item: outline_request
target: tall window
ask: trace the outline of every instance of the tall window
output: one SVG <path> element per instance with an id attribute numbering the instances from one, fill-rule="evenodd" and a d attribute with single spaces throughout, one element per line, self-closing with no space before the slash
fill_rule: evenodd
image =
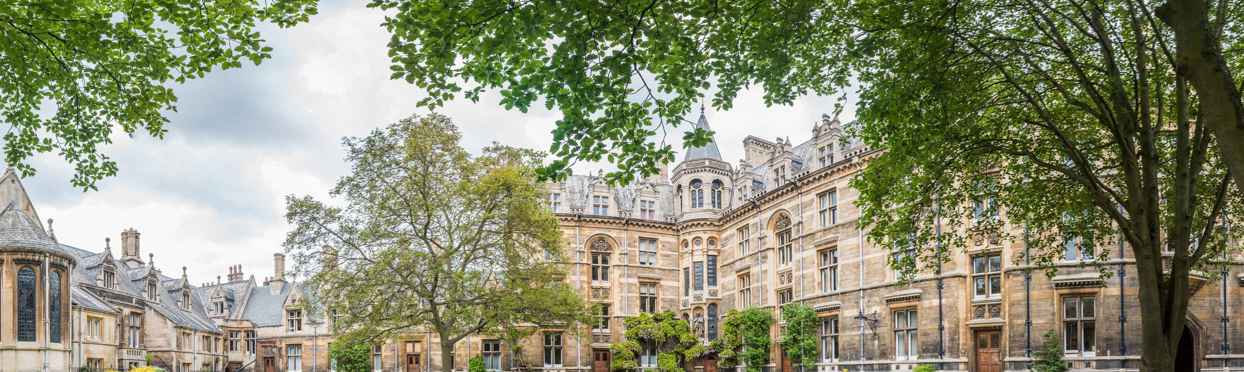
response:
<path id="1" fill-rule="evenodd" d="M 724 185 L 720 180 L 713 180 L 711 188 L 711 196 L 710 196 L 712 208 L 722 208 L 722 197 Z"/>
<path id="2" fill-rule="evenodd" d="M 781 215 L 775 225 L 776 233 L 778 244 L 779 260 L 780 264 L 789 264 L 793 258 L 793 241 L 791 231 L 791 220 L 785 215 Z"/>
<path id="3" fill-rule="evenodd" d="M 777 292 L 778 302 L 779 305 L 783 305 L 789 303 L 793 300 L 793 293 L 792 289 L 788 288 L 786 289 L 782 289 Z"/>
<path id="4" fill-rule="evenodd" d="M 717 287 L 717 255 L 706 255 L 707 263 L 707 269 L 706 267 L 707 275 L 707 285 L 710 287 Z"/>
<path id="5" fill-rule="evenodd" d="M 707 336 L 708 340 L 716 340 L 718 333 L 718 308 L 716 303 L 710 303 L 707 307 Z"/>
<path id="6" fill-rule="evenodd" d="M 593 252 L 591 255 L 591 268 L 592 280 L 595 281 L 605 282 L 609 280 L 609 258 L 610 256 L 608 252 Z"/>
<path id="7" fill-rule="evenodd" d="M 1091 297 L 1064 297 L 1063 302 L 1064 343 L 1067 352 L 1081 353 L 1091 353 L 1095 351 L 1095 299 Z"/>
<path id="8" fill-rule="evenodd" d="M 251 353 L 255 353 L 257 349 L 256 348 L 256 332 L 252 330 L 253 331 L 245 331 L 247 347 L 247 352 Z"/>
<path id="9" fill-rule="evenodd" d="M 655 343 L 649 341 L 643 343 L 640 359 L 640 368 L 647 369 L 653 369 L 657 368 L 657 360 L 658 352 Z"/>
<path id="10" fill-rule="evenodd" d="M 698 291 L 704 289 L 704 263 L 701 261 L 693 261 L 694 279 L 694 289 Z"/>
<path id="11" fill-rule="evenodd" d="M 906 360 L 917 359 L 919 354 L 918 350 L 917 335 L 918 321 L 916 309 L 905 309 L 894 312 L 894 325 L 895 355 L 898 360 Z"/>
<path id="12" fill-rule="evenodd" d="M 383 371 L 383 364 L 382 345 L 373 345 L 372 352 L 372 360 L 373 370 L 377 372 Z"/>
<path id="13" fill-rule="evenodd" d="M 822 361 L 830 362 L 838 359 L 839 344 L 838 340 L 839 334 L 839 324 L 837 315 L 832 317 L 821 318 L 819 331 L 820 341 L 820 352 Z"/>
<path id="14" fill-rule="evenodd" d="M 996 298 L 1001 296 L 1001 263 L 1000 254 L 979 255 L 972 258 L 974 293 L 974 298 L 982 299 L 989 298 Z"/>
<path id="15" fill-rule="evenodd" d="M 501 342 L 498 340 L 484 340 L 482 343 L 482 356 L 485 369 L 491 371 L 497 371 L 501 370 Z"/>
<path id="16" fill-rule="evenodd" d="M 237 351 L 241 341 L 241 331 L 229 331 L 229 337 L 227 347 L 227 351 Z"/>
<path id="17" fill-rule="evenodd" d="M 287 331 L 302 331 L 302 317 L 301 310 L 297 309 L 292 309 L 287 311 Z"/>
<path id="18" fill-rule="evenodd" d="M 684 293 L 684 297 L 690 296 L 690 287 L 691 289 L 690 280 L 690 272 L 689 268 L 683 267 L 683 276 L 684 280 L 683 283 Z"/>
<path id="19" fill-rule="evenodd" d="M 158 295 L 159 288 L 156 279 L 152 278 L 147 281 L 146 291 L 148 300 L 153 301 L 158 301 L 159 296 Z"/>
<path id="20" fill-rule="evenodd" d="M 835 291 L 838 290 L 838 259 L 836 249 L 828 249 L 818 252 L 818 259 L 820 286 L 823 292 Z"/>
<path id="21" fill-rule="evenodd" d="M 658 240 L 653 238 L 645 238 L 641 237 L 639 240 L 639 264 L 642 266 L 656 266 L 658 257 L 657 246 Z"/>
<path id="22" fill-rule="evenodd" d="M 826 145 L 818 146 L 818 160 L 822 166 L 827 166 L 833 163 L 834 159 L 832 143 Z"/>
<path id="23" fill-rule="evenodd" d="M 751 294 L 751 282 L 750 275 L 746 274 L 738 276 L 737 283 L 738 281 L 738 303 L 741 308 L 745 308 L 750 307 L 752 295 Z"/>
<path id="24" fill-rule="evenodd" d="M 182 289 L 181 294 L 182 299 L 181 300 L 181 305 L 183 310 L 189 311 L 191 308 L 191 298 L 189 290 L 185 289 Z"/>
<path id="25" fill-rule="evenodd" d="M 1064 241 L 1064 260 L 1070 261 L 1083 260 L 1090 260 L 1094 258 L 1094 248 L 1090 239 L 1085 239 L 1078 236 L 1072 236 L 1066 238 Z"/>
<path id="26" fill-rule="evenodd" d="M 609 321 L 610 305 L 605 303 L 596 303 L 596 321 L 593 325 L 593 330 L 596 331 L 607 332 L 609 329 Z"/>
<path id="27" fill-rule="evenodd" d="M 973 219 L 974 223 L 979 224 L 990 222 L 995 222 L 1000 219 L 995 197 L 991 195 L 987 195 L 973 200 Z"/>
<path id="28" fill-rule="evenodd" d="M 27 341 L 31 342 L 36 341 L 36 275 L 34 270 L 28 266 L 21 267 L 17 274 L 17 282 L 18 288 L 17 293 L 18 321 L 18 341 Z"/>
<path id="29" fill-rule="evenodd" d="M 549 205 L 552 212 L 558 212 L 561 208 L 561 193 L 551 193 L 549 197 Z"/>
<path id="30" fill-rule="evenodd" d="M 818 206 L 819 204 L 818 216 L 819 222 L 821 227 L 827 227 L 836 224 L 837 201 L 836 190 L 830 190 L 819 194 L 818 195 Z"/>
<path id="31" fill-rule="evenodd" d="M 738 239 L 738 257 L 741 258 L 745 256 L 749 253 L 749 249 L 750 233 L 749 225 L 745 224 L 736 229 L 736 239 Z"/>
<path id="32" fill-rule="evenodd" d="M 60 272 L 56 270 L 51 270 L 49 277 L 49 315 L 50 341 L 54 343 L 60 343 L 62 336 L 62 321 L 63 315 L 61 303 L 62 289 L 61 276 Z"/>
<path id="33" fill-rule="evenodd" d="M 105 268 L 102 273 L 102 285 L 106 288 L 112 289 L 116 289 L 116 285 L 115 272 L 110 268 Z"/>
<path id="34" fill-rule="evenodd" d="M 127 317 L 127 325 L 128 327 L 127 340 L 129 348 L 140 348 L 141 333 L 141 318 L 139 314 L 131 313 Z"/>
<path id="35" fill-rule="evenodd" d="M 103 339 L 104 332 L 102 318 L 91 316 L 87 316 L 87 335 L 89 339 L 98 341 Z"/>
<path id="36" fill-rule="evenodd" d="M 647 313 L 656 313 L 657 309 L 657 283 L 640 283 L 639 297 L 640 301 L 640 311 Z"/>
<path id="37" fill-rule="evenodd" d="M 608 196 L 596 195 L 592 195 L 592 202 L 593 214 L 596 215 L 606 216 L 609 214 L 608 209 L 609 209 Z"/>
<path id="38" fill-rule="evenodd" d="M 703 208 L 704 195 L 703 184 L 699 179 L 695 179 L 690 182 L 689 187 L 691 195 L 691 208 Z"/>
<path id="39" fill-rule="evenodd" d="M 656 217 L 655 211 L 656 209 L 654 200 L 642 199 L 639 201 L 640 207 L 640 217 L 644 219 L 654 220 Z"/>
<path id="40" fill-rule="evenodd" d="M 544 353 L 544 366 L 547 368 L 556 368 L 562 366 L 562 333 L 558 332 L 546 332 L 544 335 L 543 349 Z"/>

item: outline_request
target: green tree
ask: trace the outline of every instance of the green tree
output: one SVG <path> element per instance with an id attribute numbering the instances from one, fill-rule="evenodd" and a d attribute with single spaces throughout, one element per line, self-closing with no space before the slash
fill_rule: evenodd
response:
<path id="1" fill-rule="evenodd" d="M 781 310 L 784 323 L 783 330 L 779 343 L 783 352 L 803 369 L 808 368 L 815 369 L 815 364 L 818 356 L 817 339 L 817 330 L 818 322 L 815 311 L 808 305 L 800 303 L 792 303 L 782 306 Z"/>
<path id="2" fill-rule="evenodd" d="M 355 339 L 368 340 L 414 329 L 426 329 L 438 334 L 442 350 L 454 350 L 455 343 L 474 333 L 504 333 L 504 327 L 522 323 L 572 329 L 587 316 L 586 307 L 563 278 L 565 274 L 558 223 L 543 204 L 544 191 L 531 170 L 540 157 L 536 152 L 493 145 L 474 158 L 459 146 L 460 133 L 446 116 L 433 115 L 422 117 L 413 116 L 374 131 L 364 138 L 345 138 L 346 158 L 352 169 L 331 191 L 332 201 L 321 201 L 311 197 L 287 197 L 287 219 L 293 227 L 284 244 L 321 304 L 338 312 L 337 330 Z M 453 352 L 441 353 L 443 371 L 453 369 Z"/>
<path id="3" fill-rule="evenodd" d="M 625 333 L 622 341 L 611 345 L 612 356 L 611 369 L 619 371 L 627 371 L 636 370 L 641 367 L 638 358 L 642 356 L 647 348 L 656 353 L 657 357 L 656 369 L 662 372 L 682 372 L 687 361 L 695 359 L 705 352 L 705 348 L 692 333 L 688 322 L 680 319 L 672 312 L 667 311 L 655 314 L 644 313 L 624 319 Z"/>
<path id="4" fill-rule="evenodd" d="M 1036 360 L 1032 367 L 1035 372 L 1066 372 L 1069 368 L 1063 354 L 1063 349 L 1057 333 L 1053 331 L 1047 331 L 1043 336 L 1043 342 L 1040 349 L 1036 354 Z"/>
<path id="5" fill-rule="evenodd" d="M 499 90 L 503 106 L 522 110 L 539 101 L 562 112 L 551 151 L 558 158 L 540 173 L 547 178 L 565 175 L 574 160 L 607 160 L 619 166 L 608 180 L 623 183 L 674 158 L 669 145 L 652 141 L 680 121 L 692 105 L 711 92 L 714 106 L 727 109 L 742 87 L 761 86 L 767 104 L 786 104 L 806 94 L 835 95 L 851 83 L 859 89 L 857 134 L 876 150 L 864 175 L 855 181 L 870 239 L 884 247 L 915 246 L 923 249 L 896 265 L 911 273 L 919 262 L 936 265 L 976 234 L 988 233 L 1028 243 L 1035 263 L 1047 267 L 1061 256 L 1067 241 L 1084 248 L 1081 253 L 1105 259 L 1122 247 L 1136 263 L 1145 370 L 1170 371 L 1187 312 L 1187 274 L 1219 258 L 1223 216 L 1239 216 L 1244 169 L 1244 117 L 1235 71 L 1244 66 L 1244 38 L 1232 37 L 1244 29 L 1244 9 L 1235 1 L 1046 0 L 790 1 L 627 0 L 608 3 L 488 2 L 455 3 L 373 0 L 372 5 L 387 11 L 393 75 L 432 92 L 422 104 L 435 106 L 458 95 L 477 100 L 482 90 Z M 704 133 L 696 130 L 682 139 L 690 147 L 704 142 Z"/>
<path id="6" fill-rule="evenodd" d="M 344 339 L 339 339 L 330 345 L 330 359 L 336 362 L 336 371 L 347 372 L 366 372 L 371 371 L 371 345 L 365 342 L 354 342 Z"/>
<path id="7" fill-rule="evenodd" d="M 316 0 L 244 1 L 167 1 L 31 0 L 0 3 L 0 81 L 0 122 L 8 128 L 3 136 L 5 162 L 29 176 L 36 170 L 26 161 L 37 153 L 55 152 L 75 168 L 72 185 L 92 190 L 99 179 L 116 174 L 117 165 L 99 147 L 109 143 L 115 129 L 130 136 L 141 130 L 159 139 L 166 133 L 164 111 L 174 111 L 176 99 L 170 84 L 202 77 L 213 70 L 240 67 L 245 60 L 257 64 L 270 57 L 271 50 L 257 32 L 260 22 L 289 27 L 308 20 L 317 10 Z"/>
<path id="8" fill-rule="evenodd" d="M 771 313 L 767 310 L 755 308 L 750 308 L 743 310 L 731 309 L 722 317 L 722 336 L 712 343 L 712 349 L 717 350 L 719 358 L 719 366 L 726 368 L 731 368 L 741 364 L 746 366 L 747 372 L 760 372 L 769 362 L 769 352 L 771 343 L 770 328 L 774 321 Z"/>

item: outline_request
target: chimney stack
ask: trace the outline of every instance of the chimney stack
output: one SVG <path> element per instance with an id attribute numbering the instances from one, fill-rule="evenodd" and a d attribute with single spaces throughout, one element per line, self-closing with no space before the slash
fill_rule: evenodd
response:
<path id="1" fill-rule="evenodd" d="M 274 277 L 271 279 L 274 281 L 279 281 L 284 282 L 285 259 L 285 255 L 282 253 L 274 253 Z"/>
<path id="2" fill-rule="evenodd" d="M 241 265 L 235 265 L 229 267 L 229 273 L 227 277 L 228 282 L 237 282 L 243 280 L 243 274 L 242 270 Z"/>
<path id="3" fill-rule="evenodd" d="M 132 258 L 141 261 L 140 240 L 140 233 L 133 228 L 123 230 L 122 235 L 122 240 L 123 258 Z"/>

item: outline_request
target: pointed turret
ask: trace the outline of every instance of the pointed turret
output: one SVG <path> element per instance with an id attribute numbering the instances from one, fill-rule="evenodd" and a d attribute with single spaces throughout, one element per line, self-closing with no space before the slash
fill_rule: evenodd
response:
<path id="1" fill-rule="evenodd" d="M 708 159 L 721 160 L 720 152 L 714 138 L 710 138 L 709 142 L 703 146 L 696 148 L 687 149 L 684 157 L 684 161 L 688 161 L 698 159 Z M 703 105 L 702 105 L 699 119 L 692 129 L 697 129 L 701 128 L 707 131 L 711 131 L 707 121 Z"/>

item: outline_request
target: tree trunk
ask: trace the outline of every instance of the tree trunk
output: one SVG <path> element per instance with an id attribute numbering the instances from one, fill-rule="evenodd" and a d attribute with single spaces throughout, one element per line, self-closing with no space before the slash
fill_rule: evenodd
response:
<path id="1" fill-rule="evenodd" d="M 1236 185 L 1244 185 L 1244 103 L 1241 99 L 1241 93 L 1223 56 L 1219 35 L 1210 28 L 1209 3 L 1205 0 L 1170 0 L 1158 9 L 1159 17 L 1174 30 L 1178 72 L 1188 78 L 1198 95 L 1200 111 L 1204 124 L 1213 131 L 1218 143 L 1219 151 Z"/>
<path id="2" fill-rule="evenodd" d="M 454 368 L 454 343 L 444 336 L 441 336 L 441 372 L 452 372 Z"/>

